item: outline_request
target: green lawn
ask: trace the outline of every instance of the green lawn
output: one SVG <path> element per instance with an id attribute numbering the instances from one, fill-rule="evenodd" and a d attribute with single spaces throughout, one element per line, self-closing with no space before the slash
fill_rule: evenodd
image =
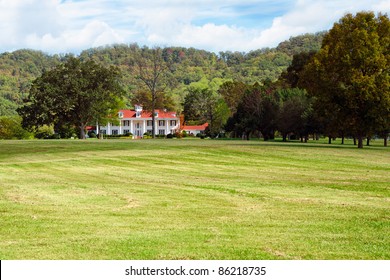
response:
<path id="1" fill-rule="evenodd" d="M 249 141 L 220 141 L 210 140 L 169 139 L 165 140 L 94 140 L 0 141 L 0 259 L 390 259 L 390 148 L 381 147 L 382 142 L 374 142 L 372 146 L 360 150 L 351 145 L 329 145 L 321 143 L 292 143 Z"/>

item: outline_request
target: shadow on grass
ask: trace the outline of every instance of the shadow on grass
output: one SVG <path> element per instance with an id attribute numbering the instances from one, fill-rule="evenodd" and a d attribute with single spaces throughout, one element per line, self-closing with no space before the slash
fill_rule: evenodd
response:
<path id="1" fill-rule="evenodd" d="M 237 142 L 241 140 L 237 139 L 236 138 L 237 143 L 230 143 L 231 145 L 246 146 L 261 146 L 282 147 L 305 148 L 313 148 L 336 149 L 354 149 L 358 150 L 358 147 L 352 143 L 344 143 L 346 144 L 336 143 L 330 144 L 319 141 L 317 142 L 308 142 L 306 143 L 298 141 L 292 141 L 284 142 L 280 140 L 275 140 L 265 141 L 257 139 L 255 140 L 242 140 L 242 144 Z M 379 141 L 369 146 L 364 146 L 364 148 L 359 150 L 384 150 L 390 147 L 380 146 Z"/>

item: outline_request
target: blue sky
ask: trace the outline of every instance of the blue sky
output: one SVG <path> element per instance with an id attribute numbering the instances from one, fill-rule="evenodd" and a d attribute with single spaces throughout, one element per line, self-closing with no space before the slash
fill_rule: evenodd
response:
<path id="1" fill-rule="evenodd" d="M 216 52 L 229 50 L 246 52 L 266 47 L 275 47 L 279 43 L 293 36 L 327 30 L 347 12 L 355 13 L 362 10 L 368 10 L 390 14 L 390 0 L 273 0 L 167 0 L 163 1 L 153 0 L 33 0 L 0 0 L 0 52 L 12 51 L 18 49 L 26 48 L 42 50 L 48 53 L 78 53 L 84 49 L 118 43 L 136 43 L 151 46 L 174 46 L 193 47 Z"/>

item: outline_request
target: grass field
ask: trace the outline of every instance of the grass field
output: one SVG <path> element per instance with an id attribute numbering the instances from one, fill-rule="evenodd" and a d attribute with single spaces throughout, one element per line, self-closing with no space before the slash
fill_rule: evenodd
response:
<path id="1" fill-rule="evenodd" d="M 0 141 L 0 259 L 390 259 L 390 148 L 381 147 L 379 142 L 360 150 L 351 145 L 337 145 L 247 141 L 179 140 L 90 140 Z"/>

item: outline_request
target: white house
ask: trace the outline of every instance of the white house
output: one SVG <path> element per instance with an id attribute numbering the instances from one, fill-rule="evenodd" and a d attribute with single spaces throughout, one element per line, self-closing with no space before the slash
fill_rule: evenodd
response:
<path id="1" fill-rule="evenodd" d="M 186 131 L 187 133 L 191 135 L 191 134 L 195 136 L 200 133 L 203 134 L 205 134 L 205 130 L 207 129 L 208 125 L 208 123 L 204 123 L 206 124 L 195 126 L 186 126 L 186 125 L 181 128 L 182 131 Z"/>
<path id="2" fill-rule="evenodd" d="M 152 116 L 151 112 L 144 111 L 141 106 L 136 105 L 134 110 L 120 110 L 118 114 L 119 114 L 119 125 L 107 124 L 107 126 L 101 126 L 97 129 L 100 133 L 110 135 L 119 135 L 128 133 L 132 133 L 136 137 L 141 137 L 147 132 L 152 134 Z M 164 110 L 155 110 L 155 135 L 166 135 L 170 133 L 174 133 L 180 130 L 180 117 L 174 112 L 168 112 Z"/>

